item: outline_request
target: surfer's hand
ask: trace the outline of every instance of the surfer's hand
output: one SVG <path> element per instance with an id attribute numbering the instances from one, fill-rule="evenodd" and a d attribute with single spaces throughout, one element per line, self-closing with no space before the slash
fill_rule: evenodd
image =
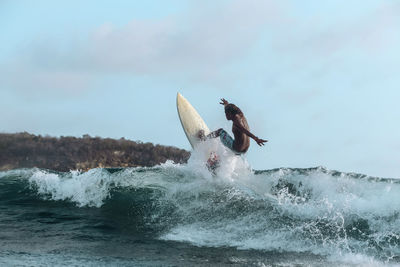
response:
<path id="1" fill-rule="evenodd" d="M 223 98 L 222 97 L 220 104 L 225 106 L 229 104 L 229 102 Z"/>
<path id="2" fill-rule="evenodd" d="M 268 142 L 268 140 L 258 139 L 260 138 L 256 137 L 255 140 L 259 146 L 263 146 L 265 142 Z"/>

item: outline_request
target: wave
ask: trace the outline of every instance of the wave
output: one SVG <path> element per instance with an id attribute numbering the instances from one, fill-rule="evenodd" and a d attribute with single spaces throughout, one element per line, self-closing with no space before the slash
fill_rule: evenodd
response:
<path id="1" fill-rule="evenodd" d="M 73 205 L 79 208 L 112 209 L 119 219 L 135 224 L 140 224 L 140 230 L 155 232 L 158 239 L 190 243 L 199 246 L 295 252 L 307 252 L 325 256 L 335 261 L 358 262 L 367 261 L 398 262 L 400 253 L 400 180 L 372 177 L 360 174 L 339 172 L 320 167 L 303 169 L 285 168 L 253 172 L 244 158 L 226 155 L 226 151 L 220 151 L 222 166 L 215 174 L 210 173 L 202 164 L 201 153 L 193 156 L 188 163 L 183 165 L 170 162 L 151 168 L 132 168 L 94 169 L 87 172 L 72 171 L 67 173 L 61 173 L 40 169 L 24 169 L 0 172 L 0 200 L 3 204 L 9 201 L 57 201 L 69 206 Z"/>

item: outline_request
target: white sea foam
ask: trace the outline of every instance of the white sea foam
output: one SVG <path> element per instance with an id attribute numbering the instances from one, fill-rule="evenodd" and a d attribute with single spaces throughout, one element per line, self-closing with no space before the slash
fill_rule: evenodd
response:
<path id="1" fill-rule="evenodd" d="M 191 153 L 191 156 L 188 162 L 187 167 L 193 172 L 197 172 L 203 177 L 207 179 L 213 179 L 213 180 L 217 177 L 227 180 L 235 180 L 241 177 L 246 177 L 252 174 L 251 168 L 246 159 L 242 156 L 236 155 L 230 150 L 225 147 L 221 143 L 218 139 L 208 139 L 207 141 L 199 143 L 196 147 Z M 207 162 L 211 155 L 211 153 L 215 153 L 217 155 L 219 163 L 219 167 L 213 173 L 208 170 L 206 166 Z"/>
<path id="2" fill-rule="evenodd" d="M 71 171 L 70 173 L 63 175 L 56 173 L 52 173 L 38 169 L 29 179 L 31 186 L 36 188 L 39 194 L 49 196 L 50 199 L 55 200 L 69 200 L 76 203 L 79 206 L 91 206 L 100 207 L 105 199 L 109 196 L 109 190 L 112 180 L 110 175 L 106 172 L 100 169 L 93 169 L 84 173 L 77 171 Z"/>
<path id="3" fill-rule="evenodd" d="M 30 187 L 46 198 L 53 200 L 65 200 L 73 202 L 78 206 L 101 207 L 106 199 L 110 197 L 110 191 L 114 188 L 168 188 L 171 190 L 178 185 L 177 181 L 184 182 L 186 177 L 190 177 L 190 173 L 182 165 L 173 163 L 169 161 L 155 168 L 127 168 L 117 172 L 111 173 L 104 169 L 92 169 L 87 172 L 76 171 L 72 171 L 65 173 L 59 173 L 38 169 L 33 169 L 27 175 L 25 170 L 17 170 L 18 173 L 29 177 Z"/>

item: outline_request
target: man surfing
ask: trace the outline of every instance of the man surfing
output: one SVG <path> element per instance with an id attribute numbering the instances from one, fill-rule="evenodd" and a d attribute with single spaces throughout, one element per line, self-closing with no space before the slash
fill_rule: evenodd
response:
<path id="1" fill-rule="evenodd" d="M 259 146 L 262 146 L 267 140 L 260 139 L 250 132 L 248 124 L 246 119 L 244 115 L 240 109 L 235 105 L 222 98 L 220 104 L 224 105 L 225 113 L 227 120 L 232 120 L 233 124 L 232 127 L 232 131 L 234 135 L 234 139 L 224 130 L 221 128 L 217 130 L 212 132 L 205 137 L 203 131 L 199 132 L 199 138 L 203 140 L 207 138 L 215 138 L 219 137 L 224 146 L 225 146 L 231 150 L 237 155 L 244 154 L 248 149 L 250 145 L 250 137 L 256 141 Z"/>

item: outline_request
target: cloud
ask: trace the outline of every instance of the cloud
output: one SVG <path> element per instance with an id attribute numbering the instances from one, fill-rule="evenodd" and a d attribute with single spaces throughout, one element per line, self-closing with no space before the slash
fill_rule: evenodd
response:
<path id="1" fill-rule="evenodd" d="M 383 2 L 372 11 L 361 16 L 347 17 L 342 17 L 338 13 L 333 22 L 329 23 L 329 19 L 325 18 L 323 14 L 311 17 L 304 21 L 298 21 L 298 25 L 294 27 L 294 31 L 285 31 L 284 34 L 287 38 L 279 38 L 275 47 L 279 47 L 283 50 L 295 52 L 315 58 L 323 56 L 329 56 L 347 49 L 355 50 L 370 54 L 378 54 L 385 53 L 388 47 L 396 47 L 400 41 L 400 37 L 398 29 L 400 25 L 400 4 L 396 3 L 387 4 Z M 282 44 L 282 40 L 287 40 L 283 43 Z"/>
<path id="2" fill-rule="evenodd" d="M 330 70 L 325 66 L 319 66 L 313 70 L 303 67 L 321 61 L 328 65 L 337 64 L 334 60 L 329 63 L 326 59 L 337 52 L 351 48 L 376 51 L 383 51 L 387 45 L 391 45 L 399 34 L 393 34 L 398 27 L 399 5 L 383 5 L 374 12 L 357 21 L 339 23 L 335 21 L 332 27 L 320 26 L 318 22 L 324 20 L 323 16 L 304 19 L 295 16 L 294 5 L 287 2 L 253 0 L 245 1 L 236 0 L 218 3 L 199 1 L 192 4 L 187 12 L 154 19 L 134 19 L 122 26 L 117 26 L 111 23 L 104 23 L 85 36 L 79 35 L 71 36 L 58 40 L 55 33 L 42 37 L 24 50 L 15 62 L 3 63 L 1 67 L 7 70 L 3 76 L 9 86 L 25 90 L 33 87 L 45 90 L 68 90 L 88 88 L 98 77 L 117 74 L 142 75 L 192 82 L 198 84 L 211 83 L 219 87 L 226 86 L 236 79 L 249 78 L 238 69 L 231 66 L 240 66 L 240 62 L 253 52 L 260 40 L 264 43 L 260 46 L 271 55 L 280 59 L 275 62 L 276 66 L 269 66 L 265 75 L 276 75 L 275 79 L 283 81 L 281 74 L 304 69 L 308 74 L 324 75 Z"/>
<path id="3" fill-rule="evenodd" d="M 86 86 L 90 81 L 88 77 L 92 74 L 117 74 L 121 73 L 139 75 L 158 75 L 166 77 L 171 75 L 203 82 L 217 79 L 223 69 L 245 56 L 256 42 L 267 25 L 279 23 L 281 19 L 280 10 L 275 1 L 265 1 L 252 0 L 248 1 L 232 1 L 221 4 L 211 3 L 207 4 L 195 2 L 187 13 L 156 19 L 133 19 L 128 24 L 119 27 L 108 22 L 95 29 L 86 36 L 71 37 L 67 42 L 54 39 L 50 36 L 41 41 L 37 41 L 23 52 L 24 57 L 17 60 L 21 66 L 10 71 L 8 77 L 9 84 L 22 88 L 34 86 L 40 88 L 78 88 Z M 22 73 L 26 77 L 24 80 L 18 80 Z"/>
<path id="4" fill-rule="evenodd" d="M 256 1 L 234 1 L 224 5 L 203 6 L 205 5 L 193 6 L 189 14 L 179 17 L 168 17 L 156 20 L 134 20 L 122 27 L 117 27 L 109 23 L 99 26 L 84 43 L 76 42 L 71 50 L 66 54 L 51 53 L 61 65 L 110 72 L 131 72 L 140 74 L 145 73 L 176 72 L 212 68 L 216 68 L 228 64 L 247 53 L 256 40 L 266 24 L 279 20 L 276 5 L 271 1 Z"/>

